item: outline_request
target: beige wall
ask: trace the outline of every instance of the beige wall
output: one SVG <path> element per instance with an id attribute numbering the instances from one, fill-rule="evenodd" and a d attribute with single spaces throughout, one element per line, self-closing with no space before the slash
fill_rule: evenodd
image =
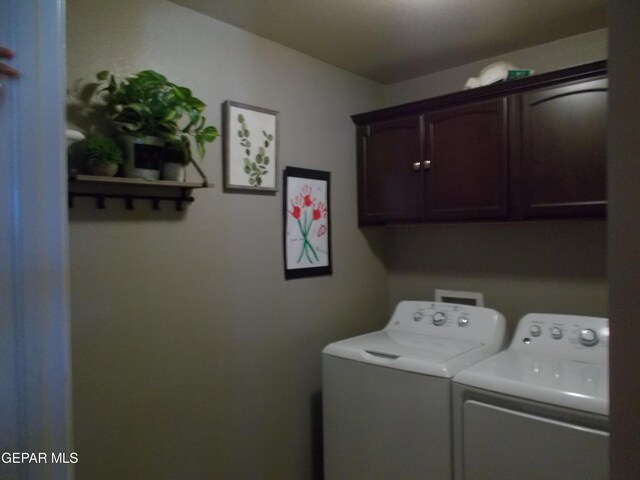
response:
<path id="1" fill-rule="evenodd" d="M 70 213 L 75 440 L 78 480 L 149 479 L 310 479 L 318 460 L 318 393 L 320 389 L 320 350 L 328 342 L 381 327 L 388 318 L 386 271 L 378 255 L 381 232 L 365 236 L 357 229 L 354 128 L 349 115 L 379 107 L 382 87 L 163 0 L 68 0 L 68 82 L 72 92 L 102 68 L 128 74 L 150 67 L 189 87 L 209 106 L 205 113 L 211 122 L 221 128 L 220 104 L 228 99 L 280 111 L 279 164 L 331 171 L 334 274 L 329 277 L 284 281 L 282 257 L 282 194 L 263 196 L 222 193 L 221 141 L 209 148 L 203 166 L 216 188 L 194 191 L 195 201 L 182 216 L 166 205 L 157 213 L 140 201 L 133 212 L 110 200 L 105 211 L 97 210 L 89 200 L 79 200 Z"/>
<path id="2" fill-rule="evenodd" d="M 385 87 L 385 104 L 389 106 L 437 96 L 454 92 L 463 89 L 468 77 L 477 77 L 482 69 L 493 62 L 502 61 L 508 61 L 520 68 L 533 69 L 537 74 L 544 73 L 576 65 L 607 59 L 607 29 L 601 29 L 590 32 L 547 43 L 449 69 L 443 71 L 391 85 Z"/>
<path id="3" fill-rule="evenodd" d="M 474 225 L 450 225 L 411 227 L 388 227 L 387 238 L 390 304 L 408 298 L 433 298 L 433 288 L 480 291 L 485 294 L 485 304 L 503 312 L 512 328 L 524 313 L 535 312 L 571 313 L 602 316 L 607 316 L 606 246 L 606 221 L 561 221 L 552 222 Z M 480 69 L 494 61 L 506 59 L 521 67 L 533 68 L 540 73 L 607 58 L 607 31 L 603 29 L 526 49 L 385 87 L 386 104 L 391 105 L 448 93 L 461 89 L 467 77 L 477 75 Z"/>
<path id="4" fill-rule="evenodd" d="M 403 299 L 434 299 L 434 288 L 483 292 L 486 306 L 495 308 L 506 316 L 511 330 L 520 317 L 527 313 L 567 313 L 602 316 L 607 314 L 606 258 L 606 221 L 583 221 L 489 224 L 436 225 L 409 227 L 387 227 L 387 237 L 390 303 L 394 303 Z"/>

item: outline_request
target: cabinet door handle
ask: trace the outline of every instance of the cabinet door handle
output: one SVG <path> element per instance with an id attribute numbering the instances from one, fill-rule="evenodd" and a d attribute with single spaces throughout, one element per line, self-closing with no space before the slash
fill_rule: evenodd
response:
<path id="1" fill-rule="evenodd" d="M 421 167 L 421 162 L 414 162 L 413 165 L 413 170 L 415 171 L 419 171 Z"/>
<path id="2" fill-rule="evenodd" d="M 426 171 L 427 170 L 431 168 L 431 160 L 425 160 L 423 163 L 423 167 Z"/>

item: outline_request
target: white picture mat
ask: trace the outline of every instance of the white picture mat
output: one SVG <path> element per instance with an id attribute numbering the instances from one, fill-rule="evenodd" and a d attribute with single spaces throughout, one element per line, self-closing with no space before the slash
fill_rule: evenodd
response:
<path id="1" fill-rule="evenodd" d="M 328 181 L 294 177 L 288 177 L 286 189 L 288 197 L 287 202 L 286 241 L 286 264 L 288 269 L 297 269 L 329 266 L 330 262 L 329 249 L 329 239 L 328 210 L 319 219 L 312 221 L 307 237 L 309 242 L 318 256 L 317 260 L 312 254 L 308 256 L 303 253 L 304 238 L 300 227 L 304 224 L 306 213 L 306 221 L 309 222 L 314 209 L 324 207 L 328 209 L 327 201 L 328 197 Z M 300 197 L 309 194 L 314 201 L 312 205 L 301 208 L 300 218 L 296 219 L 291 213 L 296 206 L 301 207 Z"/>
<path id="2" fill-rule="evenodd" d="M 276 150 L 277 137 L 276 126 L 277 117 L 275 115 L 243 108 L 229 104 L 228 111 L 229 119 L 228 140 L 228 157 L 227 161 L 228 175 L 228 186 L 235 187 L 262 188 L 275 188 L 277 175 Z M 263 147 L 270 160 L 267 171 L 262 177 L 262 184 L 258 187 L 253 187 L 249 181 L 249 176 L 245 171 L 244 157 L 253 161 L 259 147 Z M 238 131 L 241 130 L 241 123 L 238 119 L 239 114 L 243 115 L 250 134 L 249 139 L 251 143 L 251 154 L 247 156 L 245 147 L 241 145 L 241 139 L 238 135 Z M 274 137 L 267 147 L 263 146 L 265 138 L 263 131 Z"/>

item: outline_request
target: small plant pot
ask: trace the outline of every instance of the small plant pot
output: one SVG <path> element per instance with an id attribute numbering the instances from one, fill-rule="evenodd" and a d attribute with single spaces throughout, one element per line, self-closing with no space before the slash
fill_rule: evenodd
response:
<path id="1" fill-rule="evenodd" d="M 126 177 L 135 178 L 140 178 L 150 180 L 159 180 L 163 162 L 163 148 L 165 143 L 163 139 L 149 136 L 139 138 L 128 135 L 120 137 L 125 154 L 124 173 Z"/>
<path id="2" fill-rule="evenodd" d="M 171 162 L 165 161 L 163 165 L 161 179 L 171 181 L 184 182 L 186 179 L 186 167 L 183 165 L 175 162 Z"/>
<path id="3" fill-rule="evenodd" d="M 86 168 L 87 173 L 91 175 L 102 176 L 110 177 L 115 176 L 118 170 L 118 164 L 114 163 L 107 163 L 109 164 L 93 165 Z"/>

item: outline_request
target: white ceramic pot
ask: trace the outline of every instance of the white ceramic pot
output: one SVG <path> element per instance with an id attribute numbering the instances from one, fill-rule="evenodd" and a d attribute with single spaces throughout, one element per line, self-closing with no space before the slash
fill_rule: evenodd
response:
<path id="1" fill-rule="evenodd" d="M 173 162 L 164 162 L 162 170 L 162 179 L 170 181 L 184 182 L 186 178 L 186 167 L 181 164 Z"/>
<path id="2" fill-rule="evenodd" d="M 159 180 L 163 161 L 163 148 L 165 143 L 163 139 L 156 137 L 149 136 L 137 138 L 129 135 L 126 135 L 119 138 L 123 146 L 125 155 L 124 173 L 126 177 L 147 179 L 148 180 Z"/>

